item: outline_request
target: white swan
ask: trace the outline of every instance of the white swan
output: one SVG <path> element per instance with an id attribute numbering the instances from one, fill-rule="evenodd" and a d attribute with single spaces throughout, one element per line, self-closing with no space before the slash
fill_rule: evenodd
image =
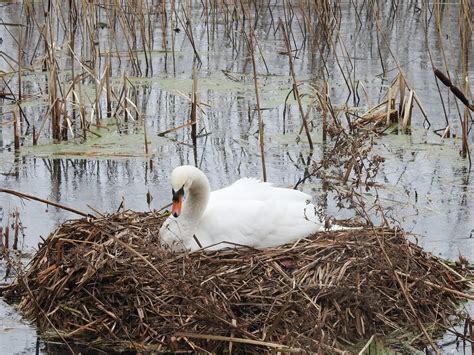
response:
<path id="1" fill-rule="evenodd" d="M 181 166 L 174 169 L 171 176 L 172 191 L 173 197 L 172 214 L 163 224 L 160 230 L 160 236 L 162 244 L 166 244 L 173 250 L 179 251 L 188 250 L 193 251 L 200 248 L 196 238 L 203 247 L 213 246 L 210 249 L 218 249 L 232 246 L 222 241 L 259 248 L 274 246 L 292 242 L 318 231 L 324 230 L 324 219 L 315 212 L 315 206 L 309 202 L 311 198 L 308 194 L 292 189 L 274 187 L 271 183 L 263 183 L 255 179 L 245 178 L 239 180 L 230 186 L 210 193 L 210 184 L 205 174 L 200 170 L 192 166 Z"/>

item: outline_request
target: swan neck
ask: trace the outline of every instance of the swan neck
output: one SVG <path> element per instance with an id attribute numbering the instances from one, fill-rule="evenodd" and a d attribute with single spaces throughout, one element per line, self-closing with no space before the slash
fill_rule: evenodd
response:
<path id="1" fill-rule="evenodd" d="M 210 194 L 210 185 L 208 180 L 204 173 L 200 171 L 196 171 L 193 175 L 192 183 L 188 191 L 188 195 L 185 201 L 185 205 L 183 209 L 183 217 L 189 220 L 194 221 L 198 221 L 203 214 L 207 206 L 209 200 Z"/>

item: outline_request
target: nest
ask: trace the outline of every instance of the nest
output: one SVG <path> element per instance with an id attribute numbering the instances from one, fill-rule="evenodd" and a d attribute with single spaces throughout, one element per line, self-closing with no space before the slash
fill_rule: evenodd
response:
<path id="1" fill-rule="evenodd" d="M 259 250 L 245 247 L 177 254 L 159 247 L 158 231 L 164 215 L 126 211 L 95 219 L 72 220 L 61 225 L 47 238 L 26 270 L 3 292 L 6 299 L 19 301 L 19 309 L 27 318 L 35 321 L 40 330 L 61 339 L 85 342 L 93 346 L 120 349 L 230 352 L 272 350 L 284 351 L 339 352 L 342 345 L 368 338 L 375 333 L 383 335 L 402 329 L 420 332 L 420 328 L 445 324 L 465 295 L 462 291 L 468 283 L 462 275 L 406 239 L 404 231 L 380 228 L 318 233 L 294 244 Z"/>

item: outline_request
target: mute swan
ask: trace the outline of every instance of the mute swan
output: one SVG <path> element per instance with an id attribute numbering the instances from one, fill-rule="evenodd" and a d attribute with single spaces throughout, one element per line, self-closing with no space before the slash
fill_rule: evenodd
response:
<path id="1" fill-rule="evenodd" d="M 172 194 L 172 209 L 170 217 L 164 222 L 159 232 L 162 244 L 168 245 L 172 250 L 179 251 L 188 250 L 193 251 L 200 248 L 193 236 L 198 240 L 202 247 L 214 246 L 210 249 L 218 249 L 231 246 L 225 243 L 215 244 L 223 241 L 260 248 L 274 246 L 292 242 L 318 231 L 324 230 L 324 219 L 315 213 L 315 206 L 309 202 L 311 198 L 308 194 L 292 189 L 275 187 L 269 183 L 265 183 L 249 178 L 242 178 L 230 186 L 210 193 L 210 184 L 205 174 L 200 170 L 192 166 L 181 166 L 174 169 L 171 176 Z"/>

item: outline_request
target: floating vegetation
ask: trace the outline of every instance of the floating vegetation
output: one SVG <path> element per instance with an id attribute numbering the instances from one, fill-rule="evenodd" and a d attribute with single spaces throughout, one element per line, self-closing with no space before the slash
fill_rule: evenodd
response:
<path id="1" fill-rule="evenodd" d="M 390 335 L 402 331 L 416 333 L 414 345 L 436 347 L 431 335 L 437 330 L 448 328 L 460 302 L 474 297 L 465 290 L 472 285 L 472 276 L 466 268 L 456 268 L 422 250 L 419 246 L 409 241 L 405 232 L 396 229 L 382 228 L 321 232 L 293 244 L 260 250 L 245 247 L 177 254 L 160 247 L 158 230 L 167 214 L 122 211 L 111 215 L 67 221 L 58 227 L 44 242 L 26 270 L 19 270 L 16 282 L 2 289 L 6 300 L 19 302 L 19 309 L 27 319 L 33 320 L 44 335 L 70 342 L 87 343 L 91 346 L 110 349 L 236 352 L 271 350 L 278 351 L 309 351 L 321 353 L 339 353 L 361 339 L 373 339 L 372 335 Z"/>

